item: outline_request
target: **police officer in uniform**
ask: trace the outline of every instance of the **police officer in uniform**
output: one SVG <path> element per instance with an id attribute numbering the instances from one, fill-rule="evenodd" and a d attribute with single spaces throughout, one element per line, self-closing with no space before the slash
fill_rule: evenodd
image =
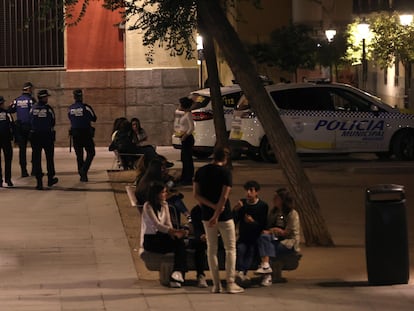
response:
<path id="1" fill-rule="evenodd" d="M 3 150 L 5 169 L 5 181 L 8 187 L 12 187 L 13 185 L 11 178 L 11 171 L 13 151 L 11 142 L 13 137 L 13 119 L 11 115 L 8 110 L 5 106 L 5 102 L 4 98 L 0 95 L 0 153 L 2 149 Z M 1 153 L 0 155 L 0 187 L 4 186 L 3 185 L 3 181 L 1 161 Z"/>
<path id="2" fill-rule="evenodd" d="M 19 151 L 19 162 L 21 169 L 21 177 L 28 177 L 26 154 L 27 144 L 29 140 L 30 126 L 29 113 L 32 106 L 36 102 L 32 94 L 32 90 L 33 86 L 31 82 L 26 82 L 23 86 L 23 92 L 20 96 L 15 99 L 10 107 L 9 111 L 12 113 L 16 113 L 15 132 L 16 142 L 18 143 Z"/>
<path id="3" fill-rule="evenodd" d="M 32 156 L 33 166 L 37 182 L 36 189 L 39 190 L 43 190 L 43 184 L 42 179 L 43 179 L 41 154 L 43 149 L 45 153 L 47 165 L 48 187 L 52 186 L 58 182 L 58 178 L 55 177 L 54 154 L 55 130 L 54 132 L 55 120 L 55 115 L 53 109 L 48 103 L 48 98 L 50 95 L 47 90 L 40 90 L 37 95 L 39 103 L 33 105 L 30 111 L 31 130 Z"/>
<path id="4" fill-rule="evenodd" d="M 70 135 L 72 136 L 74 149 L 76 154 L 78 173 L 79 173 L 81 182 L 87 182 L 88 178 L 87 174 L 95 154 L 95 146 L 93 138 L 94 136 L 94 129 L 91 125 L 91 122 L 96 122 L 97 118 L 92 107 L 84 103 L 83 102 L 83 93 L 81 89 L 77 89 L 73 91 L 73 96 L 75 101 L 68 109 L 68 117 L 71 123 Z M 86 153 L 86 157 L 84 159 L 84 149 Z"/>

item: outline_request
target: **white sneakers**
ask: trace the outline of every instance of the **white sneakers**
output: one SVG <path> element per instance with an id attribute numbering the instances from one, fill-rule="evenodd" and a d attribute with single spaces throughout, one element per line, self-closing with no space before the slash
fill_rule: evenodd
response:
<path id="1" fill-rule="evenodd" d="M 173 282 L 174 281 L 182 283 L 184 282 L 183 276 L 181 272 L 179 271 L 175 271 L 171 274 L 171 278 Z"/>
<path id="2" fill-rule="evenodd" d="M 263 264 L 259 265 L 258 269 L 253 273 L 257 274 L 268 274 L 272 273 L 272 269 L 268 263 L 266 264 L 268 265 Z"/>
<path id="3" fill-rule="evenodd" d="M 227 286 L 227 293 L 231 294 L 235 294 L 244 292 L 244 289 L 235 283 L 228 283 Z"/>
<path id="4" fill-rule="evenodd" d="M 204 275 L 200 275 L 198 278 L 198 287 L 201 288 L 207 288 L 208 286 L 206 279 Z"/>
<path id="5" fill-rule="evenodd" d="M 171 275 L 171 280 L 169 284 L 171 288 L 181 288 L 182 284 L 184 281 L 182 273 L 179 271 L 174 271 Z"/>
<path id="6" fill-rule="evenodd" d="M 267 274 L 263 276 L 261 283 L 262 286 L 267 286 L 265 287 L 272 285 L 272 276 L 271 274 Z"/>

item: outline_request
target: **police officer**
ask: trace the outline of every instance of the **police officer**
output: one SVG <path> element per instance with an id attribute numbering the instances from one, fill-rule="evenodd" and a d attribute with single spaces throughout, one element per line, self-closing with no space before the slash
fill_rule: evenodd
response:
<path id="1" fill-rule="evenodd" d="M 68 109 L 68 117 L 71 123 L 70 135 L 72 136 L 74 149 L 76 154 L 78 173 L 79 173 L 81 182 L 87 182 L 88 178 L 87 174 L 95 154 L 95 146 L 93 138 L 94 136 L 94 129 L 91 125 L 91 122 L 96 122 L 97 118 L 92 107 L 84 103 L 83 102 L 83 93 L 81 89 L 77 89 L 73 91 L 73 96 L 75 101 Z M 86 152 L 86 157 L 84 160 L 84 149 Z"/>
<path id="2" fill-rule="evenodd" d="M 33 105 L 30 111 L 31 130 L 32 156 L 33 166 L 37 182 L 36 189 L 41 191 L 43 188 L 43 184 L 42 180 L 43 174 L 42 172 L 41 155 L 43 149 L 46 156 L 48 183 L 48 187 L 50 187 L 58 182 L 58 178 L 55 177 L 54 154 L 55 130 L 54 132 L 55 120 L 55 115 L 53 109 L 48 103 L 48 98 L 50 95 L 47 90 L 39 90 L 37 95 L 39 103 Z"/>
<path id="3" fill-rule="evenodd" d="M 12 143 L 11 143 L 13 136 L 13 119 L 11 115 L 8 110 L 5 106 L 5 102 L 4 98 L 0 95 L 0 153 L 3 149 L 5 168 L 5 181 L 9 188 L 13 186 L 11 178 L 12 154 L 13 156 Z M 0 155 L 0 187 L 3 187 L 3 182 L 1 162 L 1 153 Z"/>
<path id="4" fill-rule="evenodd" d="M 23 92 L 20 96 L 15 99 L 10 107 L 9 111 L 12 113 L 16 113 L 15 132 L 15 137 L 18 144 L 19 150 L 19 162 L 21 169 L 21 177 L 28 177 L 27 166 L 26 154 L 27 144 L 29 140 L 30 126 L 29 113 L 32 106 L 36 101 L 32 95 L 32 90 L 33 86 L 31 82 L 26 82 L 23 86 Z"/>

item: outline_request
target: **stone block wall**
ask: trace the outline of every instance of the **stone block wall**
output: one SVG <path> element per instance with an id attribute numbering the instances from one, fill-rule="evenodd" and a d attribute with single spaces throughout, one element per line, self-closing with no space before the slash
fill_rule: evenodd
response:
<path id="1" fill-rule="evenodd" d="M 185 96 L 190 92 L 197 89 L 198 81 L 198 68 L 179 68 L 173 69 L 162 69 L 95 71 L 36 70 L 22 71 L 0 71 L 0 95 L 4 96 L 8 103 L 12 103 L 13 99 L 20 95 L 23 82 L 30 81 L 35 85 L 35 96 L 39 89 L 48 89 L 51 94 L 49 102 L 55 111 L 57 122 L 56 128 L 57 134 L 56 146 L 69 146 L 68 130 L 70 125 L 67 116 L 67 108 L 73 102 L 72 91 L 78 87 L 84 90 L 84 101 L 92 106 L 97 114 L 98 120 L 95 125 L 96 131 L 95 141 L 97 146 L 109 146 L 112 132 L 113 122 L 117 117 L 125 117 L 129 119 L 133 117 L 138 117 L 148 134 L 150 144 L 159 145 L 170 145 L 173 131 L 174 113 L 180 97 Z"/>

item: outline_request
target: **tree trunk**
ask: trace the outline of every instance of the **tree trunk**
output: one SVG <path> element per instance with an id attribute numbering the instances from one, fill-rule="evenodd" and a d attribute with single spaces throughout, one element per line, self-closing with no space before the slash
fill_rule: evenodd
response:
<path id="1" fill-rule="evenodd" d="M 202 16 L 205 27 L 216 41 L 231 69 L 253 108 L 256 112 L 263 126 L 269 141 L 281 166 L 286 179 L 295 198 L 297 209 L 301 216 L 302 228 L 306 245 L 332 246 L 333 242 L 320 211 L 319 205 L 313 192 L 311 184 L 302 167 L 296 152 L 294 144 L 282 121 L 276 108 L 267 93 L 245 49 L 221 8 L 218 0 L 197 0 L 199 16 Z"/>
<path id="2" fill-rule="evenodd" d="M 220 83 L 217 65 L 217 61 L 214 43 L 213 39 L 210 34 L 205 27 L 203 22 L 202 15 L 199 15 L 198 24 L 198 29 L 203 39 L 203 50 L 206 63 L 210 91 L 210 95 L 212 102 L 213 114 L 215 131 L 216 135 L 216 146 L 225 147 L 229 146 L 227 131 L 224 117 L 224 113 L 222 97 L 220 89 Z"/>

